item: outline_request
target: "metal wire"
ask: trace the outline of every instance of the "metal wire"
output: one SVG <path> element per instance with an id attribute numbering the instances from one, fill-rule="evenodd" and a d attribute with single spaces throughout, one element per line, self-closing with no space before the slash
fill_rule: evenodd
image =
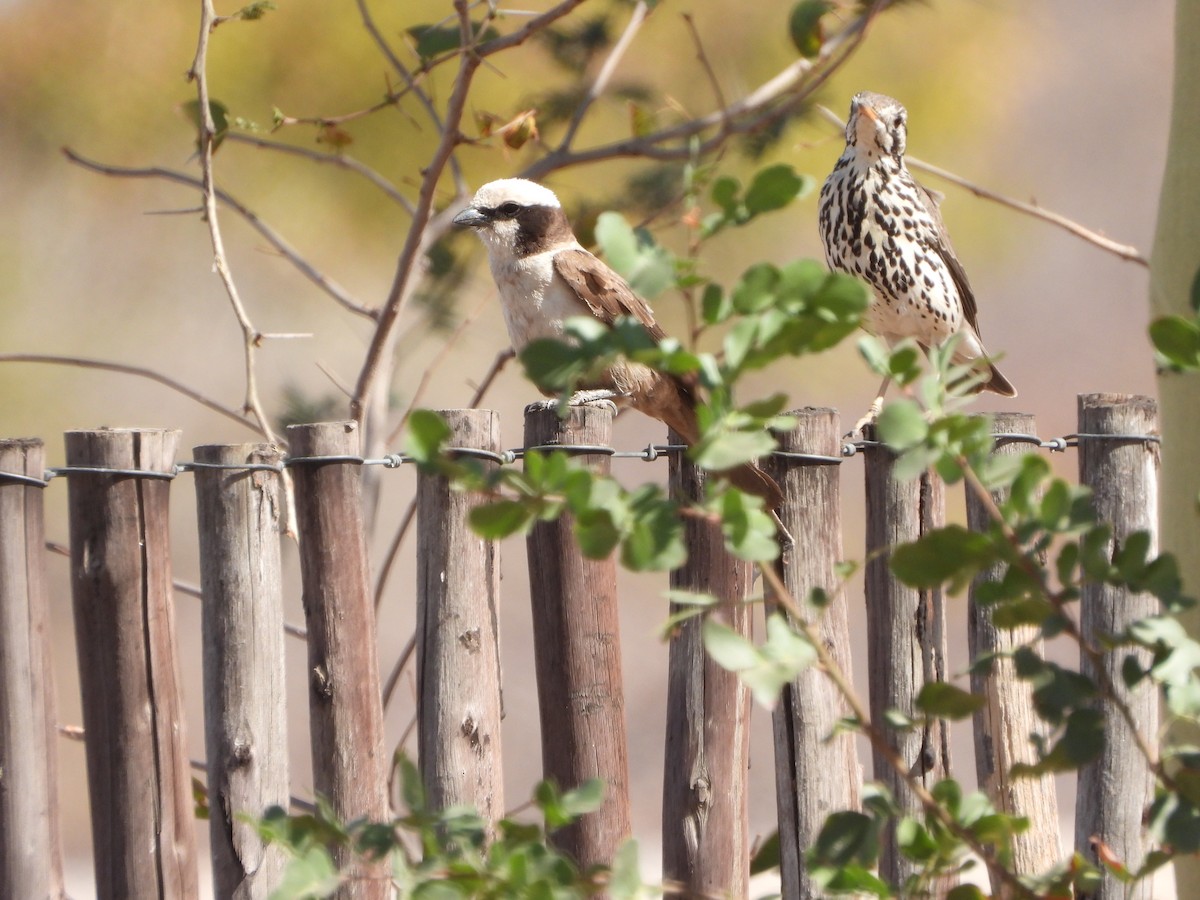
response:
<path id="1" fill-rule="evenodd" d="M 80 474 L 171 480 L 178 474 L 200 470 L 263 471 L 281 474 L 289 467 L 338 463 L 368 466 L 381 466 L 394 469 L 416 462 L 416 457 L 397 453 L 377 458 L 365 458 L 353 455 L 319 455 L 284 459 L 280 464 L 256 463 L 220 463 L 189 461 L 180 462 L 169 471 L 88 466 L 68 466 L 47 468 L 43 479 L 19 473 L 0 472 L 0 483 L 11 483 L 43 488 L 54 478 Z M 547 444 L 496 451 L 467 447 L 448 447 L 443 450 L 447 456 L 479 459 L 501 465 L 511 465 L 532 452 L 544 453 L 563 452 L 569 455 L 600 455 L 612 458 L 627 458 L 653 462 L 664 456 L 678 455 L 688 450 L 685 444 L 652 444 L 640 450 L 620 450 L 609 445 L 591 444 Z M 1052 452 L 1063 452 L 1087 440 L 1161 444 L 1161 436 L 1156 434 L 1096 433 L 1074 433 L 1046 440 L 1034 434 L 1003 432 L 992 435 L 997 443 L 1027 443 Z M 885 445 L 880 440 L 860 440 L 843 442 L 840 456 L 777 450 L 771 455 L 778 458 L 816 465 L 836 465 L 866 449 Z"/>

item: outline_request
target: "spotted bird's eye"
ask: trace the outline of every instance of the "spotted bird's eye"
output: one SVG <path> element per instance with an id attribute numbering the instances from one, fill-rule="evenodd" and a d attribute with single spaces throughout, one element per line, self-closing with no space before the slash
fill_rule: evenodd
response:
<path id="1" fill-rule="evenodd" d="M 499 207 L 499 212 L 506 217 L 512 217 L 518 214 L 521 208 L 519 204 L 515 202 L 510 201 L 503 204 Z"/>
<path id="2" fill-rule="evenodd" d="M 903 116 L 897 115 L 893 121 L 893 127 L 897 129 L 901 128 L 904 124 L 904 120 Z"/>

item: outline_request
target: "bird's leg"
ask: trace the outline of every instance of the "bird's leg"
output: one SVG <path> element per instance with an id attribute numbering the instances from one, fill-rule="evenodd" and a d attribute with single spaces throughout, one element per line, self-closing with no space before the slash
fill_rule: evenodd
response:
<path id="1" fill-rule="evenodd" d="M 568 400 L 568 406 L 592 405 L 607 408 L 615 416 L 618 411 L 618 406 L 616 401 L 625 399 L 626 395 L 607 389 L 596 389 L 592 390 L 575 391 Z M 526 413 L 558 408 L 559 399 L 549 399 L 529 404 L 525 409 Z"/>
<path id="2" fill-rule="evenodd" d="M 868 410 L 855 424 L 849 433 L 845 434 L 845 438 L 851 438 L 862 433 L 866 426 L 874 424 L 882 409 L 885 395 L 892 378 L 888 376 L 883 379 L 877 394 Z"/>
<path id="3" fill-rule="evenodd" d="M 779 515 L 777 510 L 771 510 L 771 517 L 776 526 L 781 553 L 791 549 L 795 546 L 795 539 L 783 523 Z"/>

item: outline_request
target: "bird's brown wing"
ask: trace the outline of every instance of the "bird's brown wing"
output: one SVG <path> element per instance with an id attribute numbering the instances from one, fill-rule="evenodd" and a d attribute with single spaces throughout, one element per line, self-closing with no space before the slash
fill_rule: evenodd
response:
<path id="1" fill-rule="evenodd" d="M 965 271 L 954 252 L 940 214 L 939 206 L 941 195 L 914 180 L 918 188 L 918 195 L 935 226 L 935 232 L 929 236 L 929 246 L 942 259 L 950 273 L 963 305 L 965 319 L 977 336 L 981 336 L 978 321 L 977 303 Z"/>
<path id="2" fill-rule="evenodd" d="M 618 316 L 632 316 L 638 320 L 657 343 L 667 336 L 656 321 L 648 304 L 631 289 L 625 280 L 591 253 L 581 248 L 558 251 L 554 256 L 554 265 L 557 272 L 587 306 L 595 316 L 606 324 L 611 324 Z"/>

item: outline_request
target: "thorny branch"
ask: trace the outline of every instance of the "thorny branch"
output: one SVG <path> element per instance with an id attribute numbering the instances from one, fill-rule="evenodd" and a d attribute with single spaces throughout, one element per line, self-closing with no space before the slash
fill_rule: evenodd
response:
<path id="1" fill-rule="evenodd" d="M 97 369 L 135 376 L 153 381 L 181 394 L 215 412 L 251 429 L 261 436 L 267 437 L 261 426 L 241 412 L 218 402 L 172 378 L 154 370 L 142 367 L 81 357 L 20 353 L 0 353 L 0 363 L 8 362 L 62 365 L 71 367 Z"/>
<path id="2" fill-rule="evenodd" d="M 200 26 L 196 54 L 187 78 L 196 83 L 198 102 L 198 137 L 201 168 L 204 216 L 209 228 L 214 257 L 214 266 L 224 286 L 235 315 L 242 330 L 246 381 L 244 407 L 253 414 L 265 436 L 274 443 L 276 436 L 258 395 L 255 356 L 261 337 L 251 320 L 241 298 L 227 261 L 217 210 L 217 200 L 212 161 L 216 129 L 211 110 L 206 68 L 209 39 L 218 20 L 211 0 L 202 0 Z"/>
<path id="3" fill-rule="evenodd" d="M 346 289 L 314 267 L 278 233 L 249 208 L 218 187 L 214 192 L 216 198 L 241 216 L 300 272 L 349 312 L 370 319 L 377 318 L 377 311 L 366 306 L 351 295 Z M 187 174 L 161 167 L 130 168 L 103 164 L 82 156 L 70 148 L 64 148 L 63 152 L 68 160 L 92 171 L 114 177 L 139 178 L 156 178 L 204 190 L 203 181 Z"/>

